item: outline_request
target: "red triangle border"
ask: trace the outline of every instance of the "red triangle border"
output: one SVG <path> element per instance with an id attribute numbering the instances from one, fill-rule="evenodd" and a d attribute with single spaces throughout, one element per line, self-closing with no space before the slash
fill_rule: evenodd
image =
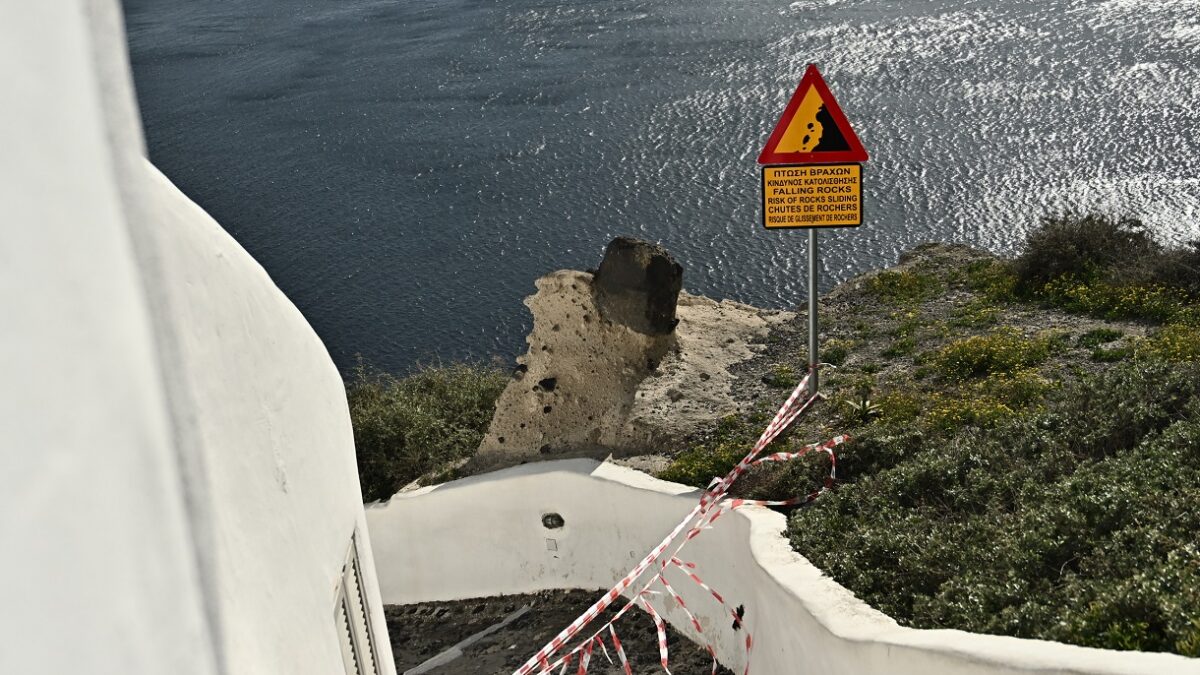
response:
<path id="1" fill-rule="evenodd" d="M 815 65 L 809 64 L 804 75 L 757 160 L 758 164 L 818 164 L 864 162 L 870 158 Z M 828 113 L 838 127 L 850 148 L 844 151 L 808 152 L 777 152 L 776 149 L 799 107 L 808 89 L 814 86 L 824 102 Z"/>

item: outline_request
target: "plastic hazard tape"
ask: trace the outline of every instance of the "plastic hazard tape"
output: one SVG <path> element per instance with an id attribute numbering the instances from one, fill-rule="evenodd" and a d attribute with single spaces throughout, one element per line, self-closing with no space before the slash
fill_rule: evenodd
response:
<path id="1" fill-rule="evenodd" d="M 586 675 L 594 645 L 598 642 L 604 650 L 603 634 L 607 631 L 626 675 L 632 675 L 631 666 L 613 625 L 628 611 L 639 603 L 654 621 L 657 633 L 661 668 L 670 675 L 665 623 L 645 596 L 658 593 L 651 588 L 656 582 L 660 583 L 684 612 L 700 635 L 707 640 L 700 623 L 665 577 L 668 567 L 680 569 L 696 584 L 710 593 L 733 618 L 735 628 L 745 628 L 741 613 L 730 609 L 721 595 L 704 583 L 694 571 L 695 565 L 680 558 L 679 554 L 686 544 L 711 526 L 724 513 L 746 505 L 789 506 L 810 502 L 831 486 L 836 477 L 836 456 L 832 449 L 848 440 L 848 436 L 842 435 L 820 444 L 809 445 L 796 452 L 782 452 L 760 457 L 761 453 L 806 410 L 820 398 L 820 393 L 803 399 L 802 394 L 806 392 L 810 375 L 805 376 L 764 430 L 748 454 L 722 478 L 714 478 L 698 503 L 676 527 L 613 587 L 516 670 L 512 675 L 528 675 L 537 669 L 544 674 L 553 673 L 553 669 L 561 667 L 560 674 L 565 674 L 575 656 L 579 656 L 577 675 Z M 789 461 L 813 452 L 824 452 L 830 457 L 831 471 L 822 488 L 806 496 L 780 501 L 735 499 L 726 501 L 727 493 L 736 480 L 751 468 L 769 462 Z M 575 646 L 553 660 L 594 620 L 635 584 L 647 570 L 661 560 L 655 571 L 616 614 Z M 745 630 L 746 663 L 744 672 L 748 675 L 753 642 L 750 632 Z M 705 643 L 713 659 L 713 674 L 717 668 L 716 652 L 711 643 Z M 674 542 L 676 548 L 668 555 L 663 555 Z"/>

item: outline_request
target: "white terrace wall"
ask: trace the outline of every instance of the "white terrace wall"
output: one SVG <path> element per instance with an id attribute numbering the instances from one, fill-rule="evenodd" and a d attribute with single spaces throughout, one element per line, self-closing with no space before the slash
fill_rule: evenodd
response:
<path id="1" fill-rule="evenodd" d="M 356 533 L 381 673 L 394 673 L 357 480 L 350 422 L 341 380 L 320 340 L 260 266 L 213 221 L 146 162 L 117 0 L 0 2 L 0 79 L 5 89 L 0 124 L 0 546 L 0 674 L 328 674 L 344 672 L 334 615 L 340 572 Z"/>
<path id="2" fill-rule="evenodd" d="M 525 465 L 403 494 L 367 508 L 384 602 L 396 604 L 521 593 L 558 588 L 607 589 L 664 537 L 695 504 L 699 494 L 683 486 L 659 481 L 638 472 L 586 459 Z M 733 605 L 744 605 L 746 626 L 754 637 L 753 675 L 795 675 L 799 673 L 918 675 L 945 673 L 972 675 L 1075 673 L 1200 675 L 1200 660 L 1171 655 L 1116 652 L 949 630 L 916 630 L 898 626 L 892 619 L 868 607 L 793 551 L 783 535 L 784 517 L 762 508 L 746 508 L 724 517 L 686 546 L 681 557 L 697 564 L 697 573 Z M 745 662 L 744 642 L 714 599 L 676 570 L 667 576 L 699 618 L 724 664 L 740 674 Z M 698 639 L 682 611 L 672 607 L 664 615 L 678 630 Z M 542 525 L 543 514 L 560 513 L 566 526 L 551 531 Z M 655 607 L 664 611 L 663 596 L 656 596 Z"/>
<path id="3" fill-rule="evenodd" d="M 129 233 L 102 90 L 107 84 L 95 65 L 93 24 L 82 2 L 0 2 L 0 356 L 0 674 L 211 674 L 219 671 L 191 535 L 191 520 L 179 488 L 183 480 L 173 448 L 173 431 L 156 346 L 152 311 Z"/>

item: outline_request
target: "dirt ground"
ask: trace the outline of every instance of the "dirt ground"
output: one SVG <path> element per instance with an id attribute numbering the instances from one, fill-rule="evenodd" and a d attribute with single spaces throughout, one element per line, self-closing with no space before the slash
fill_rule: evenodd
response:
<path id="1" fill-rule="evenodd" d="M 530 605 L 530 610 L 503 628 L 467 647 L 460 658 L 427 672 L 433 675 L 509 675 L 556 634 L 589 607 L 604 591 L 554 591 L 458 601 L 385 606 L 385 612 L 398 672 L 402 673 L 443 652 L 466 638 L 500 622 L 523 606 Z M 618 635 L 636 675 L 660 673 L 656 632 L 653 622 L 643 610 L 629 611 L 616 625 Z M 669 664 L 674 675 L 708 675 L 711 671 L 711 658 L 705 648 L 682 637 L 668 625 Z M 610 664 L 598 647 L 593 653 L 588 675 L 619 675 L 623 672 L 609 643 Z M 599 626 L 616 611 L 611 609 L 593 625 Z M 723 666 L 717 672 L 732 675 Z M 568 673 L 575 673 L 577 660 Z"/>

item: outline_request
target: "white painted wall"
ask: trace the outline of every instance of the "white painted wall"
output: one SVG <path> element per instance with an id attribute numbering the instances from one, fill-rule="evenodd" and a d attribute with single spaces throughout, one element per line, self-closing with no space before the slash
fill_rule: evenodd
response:
<path id="1" fill-rule="evenodd" d="M 117 0 L 66 0 L 0 4 L 0 72 L 6 93 L 0 113 L 0 591 L 0 673 L 247 674 L 342 673 L 334 616 L 337 585 L 352 534 L 358 533 L 364 582 L 382 673 L 394 673 L 357 481 L 351 429 L 342 382 L 320 340 L 260 266 L 213 221 L 146 161 Z"/>
<path id="2" fill-rule="evenodd" d="M 153 213 L 154 233 L 149 233 L 161 266 L 157 285 L 165 300 L 161 317 L 175 340 L 169 367 L 180 402 L 179 418 L 195 435 L 191 440 L 202 454 L 209 502 L 202 515 L 214 538 L 212 551 L 224 653 L 234 673 L 336 673 L 342 669 L 333 620 L 334 596 L 352 533 L 358 531 L 362 563 L 382 660 L 392 662 L 374 578 L 355 461 L 352 432 L 342 381 L 320 340 L 256 262 L 206 214 L 146 162 L 142 183 Z"/>
<path id="3" fill-rule="evenodd" d="M 152 314 L 128 231 L 128 212 L 122 200 L 101 89 L 105 86 L 93 60 L 93 36 L 88 13 L 80 2 L 0 2 L 0 80 L 5 88 L 0 113 L 0 647 L 0 673 L 215 673 L 217 664 L 191 543 L 191 525 L 179 489 L 182 479 L 172 448 L 172 429 L 155 344 Z"/>
<path id="4" fill-rule="evenodd" d="M 628 469 L 587 460 L 566 460 L 517 467 L 398 495 L 367 510 L 384 601 L 389 604 L 458 599 L 560 588 L 607 589 L 660 540 L 696 504 L 697 492 Z M 921 675 L 939 673 L 978 675 L 1050 673 L 1094 673 L 1129 675 L 1151 673 L 1200 674 L 1200 660 L 1165 654 L 1119 652 L 949 630 L 917 630 L 899 626 L 891 619 L 866 605 L 794 552 L 781 534 L 786 525 L 783 515 L 762 508 L 745 508 L 723 518 L 685 548 L 683 558 L 697 563 L 699 575 L 734 605 L 746 606 L 746 624 L 755 640 L 751 671 L 756 675 L 794 675 L 798 673 Z M 721 661 L 738 673 L 744 665 L 744 645 L 715 601 L 677 571 L 668 577 L 713 637 Z M 673 608 L 665 616 L 681 632 L 697 637 L 681 611 Z M 562 514 L 567 526 L 551 532 L 540 521 L 547 511 Z M 546 538 L 554 538 L 556 551 L 547 551 Z"/>

